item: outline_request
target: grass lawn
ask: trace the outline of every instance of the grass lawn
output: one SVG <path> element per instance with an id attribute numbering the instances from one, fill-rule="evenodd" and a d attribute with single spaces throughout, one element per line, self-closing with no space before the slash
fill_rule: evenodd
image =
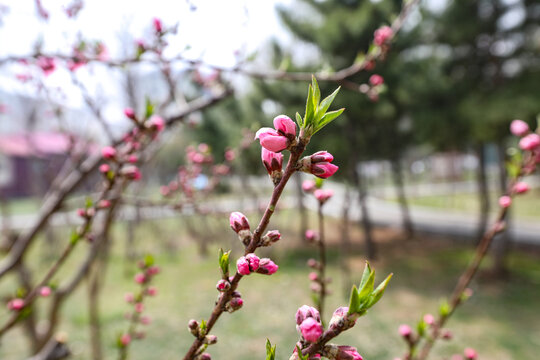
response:
<path id="1" fill-rule="evenodd" d="M 452 290 L 459 272 L 471 256 L 469 248 L 446 241 L 431 239 L 420 239 L 410 242 L 403 241 L 391 231 L 381 230 L 376 234 L 380 244 L 381 259 L 373 263 L 379 281 L 391 271 L 395 274 L 385 296 L 356 326 L 336 339 L 335 343 L 357 346 L 366 360 L 391 359 L 402 354 L 406 348 L 396 332 L 401 323 L 412 324 L 427 312 L 436 311 L 440 300 Z M 138 252 L 152 251 L 163 271 L 156 279 L 159 295 L 148 300 L 145 313 L 153 318 L 144 340 L 133 342 L 130 359 L 177 359 L 182 357 L 193 340 L 187 329 L 187 320 L 207 318 L 217 295 L 214 284 L 218 281 L 217 245 L 210 245 L 208 258 L 202 258 L 197 252 L 197 247 L 188 241 L 177 220 L 163 220 L 143 224 L 137 232 L 136 246 Z M 513 359 L 536 359 L 540 349 L 540 317 L 537 312 L 540 295 L 540 264 L 537 253 L 514 253 L 510 260 L 512 272 L 507 280 L 495 280 L 480 276 L 472 285 L 475 294 L 456 314 L 448 324 L 455 336 L 451 342 L 439 342 L 435 350 L 439 358 L 462 352 L 464 347 L 474 347 L 480 352 L 480 359 L 502 360 Z M 214 359 L 249 360 L 265 358 L 265 341 L 267 337 L 277 346 L 278 359 L 288 359 L 298 337 L 295 328 L 294 315 L 299 306 L 310 303 L 307 258 L 315 256 L 315 247 L 298 245 L 294 233 L 283 231 L 284 236 L 280 243 L 264 252 L 281 266 L 277 274 L 268 276 L 254 274 L 243 279 L 239 289 L 245 301 L 243 308 L 233 314 L 224 314 L 212 332 L 219 337 L 218 343 L 209 349 Z M 103 340 L 107 360 L 116 358 L 114 338 L 128 327 L 123 315 L 131 308 L 123 301 L 124 293 L 137 290 L 132 278 L 137 268 L 123 256 L 126 225 L 119 224 L 114 229 L 114 244 L 106 274 L 106 283 L 101 296 Z M 90 359 L 86 283 L 82 283 L 79 289 L 65 304 L 60 330 L 67 332 L 74 359 Z M 342 283 L 336 248 L 331 248 L 329 272 L 334 279 L 325 316 L 328 320 L 333 309 L 348 302 L 343 290 L 351 285 Z M 27 343 L 20 328 L 5 335 L 0 347 L 0 360 L 20 360 L 27 354 Z M 232 248 L 234 260 L 242 251 L 224 219 L 215 229 L 215 240 L 227 248 Z M 353 247 L 351 262 L 354 281 L 359 281 L 363 263 L 361 244 L 356 243 Z M 49 261 L 43 254 L 44 242 L 29 255 L 37 269 L 45 269 Z M 58 277 L 64 279 L 81 259 L 87 244 L 81 243 L 78 251 Z M 285 212 L 271 228 L 291 228 L 295 219 Z M 13 283 L 3 282 L 0 286 L 0 297 L 12 293 Z M 360 232 L 356 228 L 352 235 L 358 240 Z M 41 299 L 39 304 L 46 307 L 48 299 Z M 1 309 L 0 319 L 5 319 L 7 314 Z M 195 227 L 211 225 L 194 222 Z M 330 238 L 339 236 L 335 231 Z"/>

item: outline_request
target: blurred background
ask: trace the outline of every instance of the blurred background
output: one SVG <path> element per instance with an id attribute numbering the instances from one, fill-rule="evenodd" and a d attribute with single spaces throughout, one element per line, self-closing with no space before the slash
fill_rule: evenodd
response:
<path id="1" fill-rule="evenodd" d="M 160 294 L 148 301 L 146 311 L 154 320 L 145 329 L 145 338 L 132 344 L 131 359 L 179 358 L 193 341 L 186 328 L 187 320 L 207 318 L 214 303 L 218 248 L 232 249 L 234 259 L 244 250 L 227 222 L 231 210 L 247 214 L 254 229 L 273 189 L 260 159 L 260 145 L 252 140 L 256 129 L 271 125 L 275 115 L 304 113 L 308 82 L 288 79 L 285 73 L 331 74 L 361 61 L 369 51 L 375 29 L 393 23 L 407 1 L 389 0 L 162 1 L 0 0 L 0 216 L 2 259 L 8 259 L 13 244 L 37 224 L 70 171 L 77 171 L 85 160 L 99 155 L 101 147 L 118 140 L 134 123 L 123 114 L 127 106 L 142 114 L 151 107 L 165 118 L 172 118 L 198 100 L 220 99 L 200 111 L 189 111 L 181 123 L 166 128 L 139 163 L 143 177 L 125 191 L 108 235 L 110 245 L 98 259 L 98 263 L 64 303 L 54 334 L 66 338 L 74 359 L 116 358 L 116 336 L 126 328 L 124 292 L 134 291 L 137 260 L 150 252 L 163 270 L 155 282 Z M 351 285 L 359 282 L 365 259 L 370 259 L 381 279 L 391 271 L 395 275 L 384 299 L 336 342 L 356 346 L 365 359 L 394 359 L 407 350 L 396 330 L 401 323 L 414 323 L 427 313 L 436 313 L 441 298 L 447 297 L 498 209 L 498 199 L 507 187 L 506 163 L 519 141 L 508 132 L 511 120 L 522 119 L 534 130 L 540 110 L 540 2 L 532 0 L 424 0 L 412 6 L 400 31 L 380 60 L 342 81 L 319 81 L 323 96 L 342 86 L 332 108 L 347 108 L 343 115 L 313 138 L 306 151 L 329 150 L 340 169 L 324 186 L 335 191 L 325 208 L 331 282 L 328 311 L 346 303 Z M 478 350 L 481 359 L 536 359 L 540 349 L 540 318 L 537 311 L 540 294 L 540 212 L 538 175 L 525 179 L 532 190 L 516 199 L 507 220 L 507 232 L 497 237 L 472 287 L 475 293 L 448 324 L 454 335 L 452 341 L 438 343 L 432 357 L 446 359 L 470 346 Z M 302 192 L 301 182 L 311 177 L 297 174 L 292 180 L 269 227 L 281 230 L 283 240 L 265 251 L 280 267 L 278 274 L 263 278 L 250 277 L 239 287 L 245 302 L 242 310 L 220 319 L 214 330 L 220 341 L 210 349 L 217 359 L 249 359 L 265 357 L 265 338 L 277 345 L 278 359 L 288 358 L 297 340 L 294 317 L 297 307 L 311 302 L 307 260 L 317 256 L 316 247 L 304 239 L 305 230 L 317 228 L 316 201 Z M 36 282 L 58 257 L 80 219 L 75 214 L 100 183 L 99 171 L 92 171 L 67 193 L 61 204 L 54 207 L 25 254 L 26 278 L 18 270 L 0 278 L 0 298 L 7 302 L 25 281 Z M 39 315 L 47 312 L 50 298 L 37 303 L 31 325 L 19 325 L 5 335 L 0 344 L 0 359 L 24 359 L 40 349 L 35 333 L 48 324 Z M 53 279 L 60 285 L 83 261 L 89 245 L 81 245 Z M 375 86 L 369 81 L 373 74 L 381 75 L 384 83 Z M 6 307 L 0 311 L 1 323 L 10 315 Z M 164 30 L 155 29 L 158 18 Z"/>

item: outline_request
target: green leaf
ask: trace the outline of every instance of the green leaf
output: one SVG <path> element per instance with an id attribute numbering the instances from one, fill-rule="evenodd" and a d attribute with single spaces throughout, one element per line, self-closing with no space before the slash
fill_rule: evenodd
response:
<path id="1" fill-rule="evenodd" d="M 219 251 L 219 264 L 222 274 L 224 278 L 228 277 L 229 269 L 229 263 L 230 255 L 231 251 L 225 252 L 224 253 L 222 248 Z"/>
<path id="2" fill-rule="evenodd" d="M 426 331 L 427 325 L 424 320 L 420 320 L 417 325 L 417 331 L 419 336 L 422 337 L 425 335 Z"/>
<path id="3" fill-rule="evenodd" d="M 272 346 L 268 338 L 266 341 L 266 360 L 275 360 L 276 345 Z"/>
<path id="4" fill-rule="evenodd" d="M 313 99 L 312 99 L 314 107 L 316 110 L 318 107 L 318 105 L 320 101 L 321 94 L 320 89 L 318 85 L 318 83 L 314 75 L 312 75 L 312 81 L 313 95 Z"/>
<path id="5" fill-rule="evenodd" d="M 206 335 L 207 325 L 205 320 L 201 320 L 199 328 L 200 328 L 200 332 L 202 336 Z"/>
<path id="6" fill-rule="evenodd" d="M 360 290 L 359 295 L 359 301 L 361 305 L 364 309 L 367 304 L 367 301 L 369 297 L 373 291 L 374 285 L 375 271 L 371 271 L 371 272 L 367 280 L 364 285 Z"/>
<path id="7" fill-rule="evenodd" d="M 365 267 L 363 273 L 359 287 L 361 289 L 367 281 L 372 270 L 370 265 L 368 261 L 366 261 Z"/>
<path id="8" fill-rule="evenodd" d="M 91 197 L 86 197 L 85 202 L 85 208 L 88 209 L 92 207 L 93 205 L 93 201 Z"/>
<path id="9" fill-rule="evenodd" d="M 311 85 L 310 83 L 308 90 L 308 96 L 306 102 L 306 110 L 304 118 L 304 127 L 308 127 L 313 124 L 313 123 L 315 108 L 313 105 L 313 90 Z"/>
<path id="10" fill-rule="evenodd" d="M 316 126 L 314 131 L 313 134 L 317 132 L 329 123 L 335 119 L 342 114 L 345 109 L 341 107 L 341 109 L 334 111 L 326 113 L 321 119 Z"/>
<path id="11" fill-rule="evenodd" d="M 301 116 L 297 111 L 296 113 L 296 120 L 299 127 L 302 128 L 304 125 L 304 121 Z"/>
<path id="12" fill-rule="evenodd" d="M 299 359 L 300 360 L 309 360 L 309 354 L 303 355 L 301 350 L 299 346 L 297 344 L 296 346 L 297 351 Z"/>
<path id="13" fill-rule="evenodd" d="M 440 305 L 439 308 L 439 314 L 443 317 L 445 317 L 449 315 L 450 311 L 450 306 L 447 300 L 443 300 Z"/>
<path id="14" fill-rule="evenodd" d="M 513 162 L 507 162 L 506 165 L 506 170 L 509 176 L 514 179 L 518 177 L 520 173 L 521 169 L 521 167 L 515 163 Z"/>
<path id="15" fill-rule="evenodd" d="M 333 93 L 324 99 L 323 99 L 318 108 L 317 112 L 317 116 L 319 119 L 323 117 L 326 113 L 326 112 L 334 100 L 340 90 L 339 86 Z"/>
<path id="16" fill-rule="evenodd" d="M 148 97 L 146 98 L 145 109 L 145 119 L 147 119 L 151 117 L 154 113 L 154 106 Z"/>
<path id="17" fill-rule="evenodd" d="M 369 308 L 370 308 L 378 302 L 382 297 L 389 282 L 393 275 L 391 272 L 384 281 L 380 283 L 378 287 L 374 290 L 370 296 L 367 306 Z"/>
<path id="18" fill-rule="evenodd" d="M 359 307 L 360 304 L 358 291 L 355 285 L 353 285 L 351 292 L 349 304 L 349 308 L 348 313 L 349 315 L 355 313 Z"/>
<path id="19" fill-rule="evenodd" d="M 70 244 L 74 245 L 80 240 L 80 236 L 77 230 L 72 230 L 71 234 L 70 235 Z"/>
<path id="20" fill-rule="evenodd" d="M 154 265 L 154 257 L 150 254 L 146 254 L 144 258 L 144 263 L 146 267 L 150 267 L 150 266 Z"/>
<path id="21" fill-rule="evenodd" d="M 323 188 L 322 187 L 324 183 L 324 179 L 319 178 L 315 178 L 315 185 L 317 189 Z"/>

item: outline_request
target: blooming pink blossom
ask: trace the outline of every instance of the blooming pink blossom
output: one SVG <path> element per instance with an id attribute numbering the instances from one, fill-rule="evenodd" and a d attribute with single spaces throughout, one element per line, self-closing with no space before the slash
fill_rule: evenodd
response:
<path id="1" fill-rule="evenodd" d="M 135 311 L 138 313 L 142 313 L 144 310 L 144 306 L 141 302 L 135 304 Z"/>
<path id="2" fill-rule="evenodd" d="M 472 348 L 466 348 L 464 351 L 465 358 L 468 360 L 473 360 L 477 359 L 478 356 L 476 351 Z"/>
<path id="3" fill-rule="evenodd" d="M 318 189 L 314 191 L 314 195 L 317 200 L 321 203 L 325 203 L 328 200 L 333 196 L 333 190 L 329 189 Z"/>
<path id="4" fill-rule="evenodd" d="M 273 121 L 274 126 L 277 131 L 284 136 L 294 138 L 296 135 L 296 126 L 295 122 L 285 115 L 280 115 L 276 117 L 275 117 Z"/>
<path id="5" fill-rule="evenodd" d="M 275 172 L 281 172 L 282 168 L 283 159 L 283 155 L 280 153 L 273 152 L 269 150 L 262 146 L 261 151 L 261 157 L 263 164 L 267 170 L 268 174 L 271 175 Z"/>
<path id="6" fill-rule="evenodd" d="M 386 42 L 393 36 L 393 30 L 388 26 L 382 26 L 374 32 L 374 43 L 379 46 L 383 45 Z"/>
<path id="7" fill-rule="evenodd" d="M 511 205 L 512 201 L 511 197 L 506 195 L 499 197 L 499 205 L 504 208 L 508 208 Z"/>
<path id="8" fill-rule="evenodd" d="M 8 309 L 15 311 L 19 311 L 23 309 L 25 305 L 24 300 L 20 298 L 15 298 L 8 302 L 7 307 L 8 305 Z"/>
<path id="9" fill-rule="evenodd" d="M 45 76 L 47 76 L 51 74 L 55 71 L 56 67 L 56 63 L 54 58 L 50 57 L 40 56 L 37 60 L 37 65 L 40 67 L 43 72 Z"/>
<path id="10" fill-rule="evenodd" d="M 297 325 L 300 325 L 305 319 L 309 318 L 313 318 L 317 321 L 320 322 L 321 318 L 320 317 L 319 311 L 313 307 L 307 305 L 303 305 L 298 309 L 296 314 L 295 317 Z"/>
<path id="11" fill-rule="evenodd" d="M 537 134 L 533 133 L 525 136 L 519 141 L 519 145 L 521 149 L 526 150 L 533 150 L 539 147 L 540 145 L 540 136 Z"/>
<path id="12" fill-rule="evenodd" d="M 145 282 L 146 280 L 146 276 L 142 273 L 137 273 L 134 277 L 134 281 L 139 284 L 141 284 Z"/>
<path id="13" fill-rule="evenodd" d="M 260 260 L 255 254 L 251 253 L 241 257 L 237 260 L 237 271 L 242 275 L 248 275 L 252 272 L 257 270 L 258 269 L 260 264 Z"/>
<path id="14" fill-rule="evenodd" d="M 315 190 L 316 186 L 316 185 L 315 181 L 311 180 L 305 180 L 302 184 L 302 189 L 306 192 L 311 192 Z"/>
<path id="15" fill-rule="evenodd" d="M 274 263 L 271 259 L 267 258 L 262 258 L 259 263 L 259 267 L 257 270 L 258 273 L 267 275 L 271 275 L 275 273 L 278 270 L 279 266 Z"/>
<path id="16" fill-rule="evenodd" d="M 513 189 L 516 193 L 520 194 L 525 193 L 529 190 L 529 186 L 527 183 L 523 182 L 518 182 L 514 185 Z"/>
<path id="17" fill-rule="evenodd" d="M 376 86 L 381 85 L 385 82 L 384 81 L 383 77 L 377 74 L 373 74 L 369 79 L 369 83 L 370 82 L 372 86 Z"/>
<path id="18" fill-rule="evenodd" d="M 312 317 L 307 317 L 299 326 L 300 331 L 304 339 L 309 342 L 316 342 L 323 333 L 323 329 L 321 323 L 316 320 Z"/>
<path id="19" fill-rule="evenodd" d="M 411 336 L 412 332 L 412 330 L 410 326 L 406 324 L 403 324 L 399 326 L 399 334 L 403 337 L 407 337 Z"/>
<path id="20" fill-rule="evenodd" d="M 128 346 L 131 341 L 131 336 L 128 334 L 123 334 L 120 339 L 120 341 L 123 346 Z"/>
<path id="21" fill-rule="evenodd" d="M 511 133 L 517 136 L 522 136 L 526 135 L 529 131 L 529 127 L 527 123 L 521 120 L 515 120 L 511 121 L 510 129 Z"/>
<path id="22" fill-rule="evenodd" d="M 358 353 L 356 348 L 351 346 L 338 346 L 338 352 L 336 358 L 335 356 L 335 360 L 363 360 L 363 357 Z"/>
<path id="23" fill-rule="evenodd" d="M 107 146 L 102 149 L 102 156 L 107 159 L 111 159 L 115 158 L 116 154 L 116 150 L 115 148 L 110 146 Z"/>
<path id="24" fill-rule="evenodd" d="M 250 228 L 249 223 L 247 217 L 243 214 L 239 212 L 234 212 L 230 214 L 230 218 L 229 218 L 231 229 L 237 233 L 238 233 L 243 230 L 248 230 L 248 232 Z"/>
<path id="25" fill-rule="evenodd" d="M 290 145 L 290 140 L 286 137 L 279 134 L 276 130 L 269 128 L 264 127 L 259 129 L 256 134 L 255 139 L 259 139 L 261 146 L 273 152 L 280 152 L 286 149 Z"/>
<path id="26" fill-rule="evenodd" d="M 40 296 L 45 297 L 46 297 L 50 296 L 51 292 L 51 288 L 47 286 L 42 286 L 44 287 L 41 287 L 39 292 Z"/>

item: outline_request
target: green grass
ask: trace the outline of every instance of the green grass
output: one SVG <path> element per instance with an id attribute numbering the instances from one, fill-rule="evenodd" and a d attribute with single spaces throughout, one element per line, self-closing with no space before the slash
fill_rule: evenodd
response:
<path id="1" fill-rule="evenodd" d="M 425 313 L 436 311 L 440 300 L 450 292 L 460 271 L 472 254 L 467 247 L 426 239 L 408 244 L 393 242 L 384 244 L 382 260 L 374 263 L 378 282 L 391 271 L 395 275 L 384 298 L 353 328 L 336 339 L 335 343 L 357 346 L 367 360 L 390 359 L 403 354 L 405 348 L 396 331 L 401 322 L 412 324 Z M 178 220 L 164 220 L 143 224 L 137 232 L 136 247 L 139 252 L 152 251 L 163 271 L 155 280 L 160 293 L 146 303 L 146 313 L 153 317 L 144 340 L 133 342 L 130 359 L 178 359 L 185 353 L 193 339 L 187 330 L 187 320 L 207 318 L 217 296 L 215 285 L 218 279 L 217 260 L 217 245 L 210 245 L 208 258 L 200 258 L 195 245 L 187 240 Z M 219 337 L 218 344 L 208 349 L 215 359 L 251 360 L 264 358 L 264 346 L 267 336 L 277 347 L 277 359 L 288 359 L 298 337 L 295 329 L 294 314 L 299 306 L 310 303 L 307 258 L 315 256 L 315 248 L 308 246 L 293 247 L 294 234 L 286 231 L 280 244 L 264 251 L 281 266 L 277 274 L 271 276 L 251 275 L 242 280 L 239 288 L 245 301 L 243 308 L 233 314 L 224 314 L 212 332 Z M 481 359 L 535 359 L 540 351 L 538 304 L 540 297 L 540 261 L 532 254 L 514 253 L 511 258 L 512 275 L 508 280 L 495 281 L 480 277 L 472 284 L 475 294 L 456 314 L 448 324 L 455 335 L 453 342 L 439 342 L 435 349 L 439 357 L 459 353 L 468 346 L 478 349 Z M 133 276 L 137 267 L 124 258 L 125 223 L 114 228 L 114 244 L 106 276 L 106 283 L 101 296 L 103 339 L 107 360 L 116 358 L 114 338 L 128 327 L 124 315 L 130 308 L 123 300 L 123 293 L 136 290 Z M 62 323 L 58 330 L 67 332 L 74 359 L 89 359 L 87 296 L 86 282 L 65 304 Z M 6 335 L 0 347 L 0 360 L 18 360 L 27 355 L 27 342 L 19 328 Z M 331 285 L 332 294 L 325 315 L 328 320 L 333 309 L 346 303 L 338 262 L 330 261 L 329 272 L 334 280 Z M 216 241 L 233 250 L 233 260 L 241 253 L 240 245 L 231 232 L 225 219 L 212 224 Z M 50 260 L 42 254 L 46 244 L 41 243 L 29 255 L 34 269 L 45 269 Z M 58 277 L 66 278 L 82 258 L 86 245 L 81 243 L 77 252 Z M 353 256 L 354 278 L 359 281 L 363 260 L 357 243 Z M 294 226 L 294 219 L 287 211 L 272 227 Z M 0 287 L 0 297 L 12 294 L 13 282 L 3 282 Z M 330 249 L 332 259 L 337 259 L 337 250 Z M 194 226 L 208 226 L 198 220 L 194 219 Z M 40 299 L 40 306 L 46 306 L 49 299 Z M 7 314 L 2 309 L 0 319 L 5 319 Z"/>
<path id="2" fill-rule="evenodd" d="M 455 194 L 414 197 L 412 196 L 408 197 L 408 200 L 411 205 L 430 207 L 458 211 L 464 211 L 473 214 L 479 213 L 480 205 L 477 193 L 457 193 Z M 515 216 L 519 218 L 536 218 L 540 217 L 540 208 L 539 204 L 540 196 L 540 190 L 533 190 L 525 196 L 523 195 L 514 197 L 514 203 L 512 207 L 512 211 Z M 496 193 L 490 193 L 490 200 L 491 208 L 494 212 L 497 208 L 498 200 L 500 194 Z M 393 201 L 397 201 L 394 197 Z"/>

